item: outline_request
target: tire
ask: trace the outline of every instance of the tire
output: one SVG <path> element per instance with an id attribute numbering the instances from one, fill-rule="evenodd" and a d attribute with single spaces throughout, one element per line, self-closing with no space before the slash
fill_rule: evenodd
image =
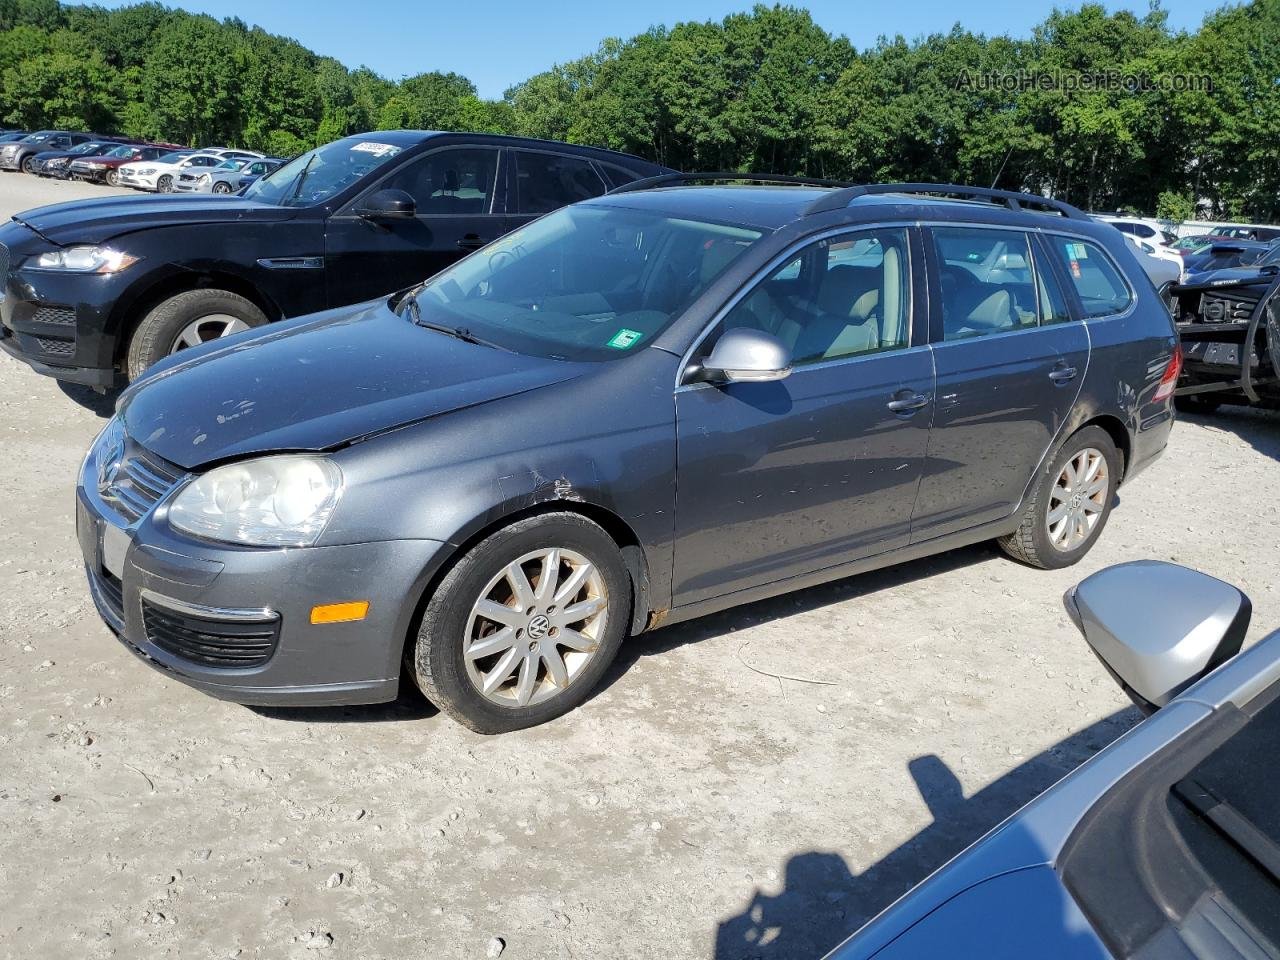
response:
<path id="1" fill-rule="evenodd" d="M 213 184 L 212 188 L 212 192 L 218 194 L 228 194 L 232 191 L 229 185 L 220 181 Z"/>
<path id="2" fill-rule="evenodd" d="M 1205 395 L 1193 394 L 1184 396 L 1176 396 L 1174 401 L 1176 409 L 1181 412 L 1195 414 L 1206 415 L 1214 413 L 1224 402 L 1219 398 Z"/>
<path id="3" fill-rule="evenodd" d="M 112 187 L 119 187 L 119 174 L 117 170 L 109 170 L 105 175 L 105 184 Z"/>
<path id="4" fill-rule="evenodd" d="M 1102 533 L 1113 506 L 1121 469 L 1121 457 L 1110 435 L 1099 426 L 1087 426 L 1069 437 L 1036 479 L 1032 494 L 1025 506 L 1020 525 L 1014 533 L 999 539 L 1000 547 L 1012 557 L 1029 565 L 1043 569 L 1057 569 L 1073 565 L 1086 555 Z M 1088 450 L 1097 455 L 1106 471 L 1104 487 L 1092 496 L 1085 496 L 1092 484 L 1080 491 L 1080 511 L 1072 510 L 1076 499 L 1060 500 L 1055 494 L 1063 492 L 1058 484 L 1069 463 L 1075 466 Z M 1055 525 L 1057 531 L 1068 530 L 1066 538 L 1057 544 L 1050 531 L 1049 513 L 1064 507 L 1067 513 L 1059 523 L 1068 523 L 1068 528 Z M 1070 527 L 1073 512 L 1082 517 L 1087 530 L 1077 538 L 1078 529 Z M 1089 510 L 1090 502 L 1098 507 L 1096 511 Z M 1091 464 L 1092 454 L 1086 458 Z"/>
<path id="5" fill-rule="evenodd" d="M 28 155 L 22 159 L 20 166 L 23 172 L 29 174 L 34 175 L 36 171 L 34 165 L 35 162 L 34 155 Z"/>
<path id="6" fill-rule="evenodd" d="M 478 733 L 495 734 L 536 726 L 569 712 L 586 700 L 614 660 L 630 622 L 632 603 L 631 580 L 616 543 L 602 528 L 578 514 L 559 512 L 529 517 L 493 534 L 468 551 L 449 571 L 426 603 L 417 637 L 406 651 L 406 662 L 424 696 L 456 721 Z M 553 590 L 562 589 L 586 561 L 595 571 L 573 598 L 556 608 L 551 597 L 537 597 L 545 554 L 554 549 L 562 556 Z M 501 619 L 489 621 L 475 609 L 487 598 L 495 611 L 519 598 L 505 572 L 523 557 L 526 587 L 535 592 Z M 544 615 L 574 607 L 585 610 L 590 603 L 598 612 L 584 618 L 561 621 Z M 493 644 L 493 654 L 467 658 L 466 648 L 482 640 L 501 640 L 504 633 L 510 642 Z M 547 651 L 559 662 L 562 682 L 553 681 Z M 481 683 L 491 676 L 500 681 L 488 697 L 481 691 Z M 526 664 L 533 674 L 528 693 L 520 693 Z M 586 641 L 595 641 L 590 650 L 574 651 Z M 570 634 L 577 643 L 563 644 Z M 583 633 L 565 628 L 575 624 Z"/>
<path id="7" fill-rule="evenodd" d="M 126 374 L 131 382 L 150 366 L 179 349 L 179 338 L 194 324 L 204 318 L 227 318 L 226 325 L 233 327 L 232 332 L 264 325 L 268 322 L 266 315 L 248 299 L 229 291 L 212 288 L 203 288 L 177 294 L 154 307 L 140 323 L 130 339 L 126 360 Z"/>
<path id="8" fill-rule="evenodd" d="M 162 175 L 157 182 L 156 191 L 159 193 L 169 193 L 173 192 L 172 184 L 173 180 L 171 175 Z"/>

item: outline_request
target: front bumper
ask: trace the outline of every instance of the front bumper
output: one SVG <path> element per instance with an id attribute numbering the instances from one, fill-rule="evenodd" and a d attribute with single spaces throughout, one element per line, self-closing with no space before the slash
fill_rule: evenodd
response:
<path id="1" fill-rule="evenodd" d="M 16 153 L 11 153 L 5 152 L 0 154 L 0 170 L 8 170 L 15 171 L 20 169 Z"/>
<path id="2" fill-rule="evenodd" d="M 153 190 L 157 188 L 159 176 L 155 174 L 149 176 L 145 176 L 120 169 L 119 174 L 119 184 L 140 189 Z"/>
<path id="3" fill-rule="evenodd" d="M 407 540 L 293 549 L 258 549 L 200 544 L 172 533 L 162 519 L 165 501 L 131 526 L 105 504 L 83 474 L 77 489 L 77 532 L 93 600 L 103 620 L 130 651 L 154 668 L 217 698 L 248 704 L 294 706 L 385 702 L 397 696 L 404 644 L 427 573 L 443 547 L 437 541 Z M 225 633 L 225 623 L 253 622 L 274 635 L 266 661 L 252 666 L 212 666 L 173 652 L 173 626 L 166 635 L 156 625 L 156 612 Z M 368 615 L 359 622 L 312 625 L 309 612 L 314 605 L 368 599 Z"/>
<path id="4" fill-rule="evenodd" d="M 175 192 L 207 193 L 211 191 L 211 184 L 206 185 L 198 181 L 185 181 L 178 179 L 173 182 L 173 188 Z"/>
<path id="5" fill-rule="evenodd" d="M 118 384 L 120 377 L 115 367 L 116 338 L 109 328 L 112 305 L 126 292 L 131 281 L 128 271 L 108 275 L 62 273 L 29 269 L 22 264 L 35 255 L 56 248 L 14 222 L 0 226 L 0 241 L 5 245 L 0 260 L 9 260 L 9 270 L 0 274 L 0 349 L 31 366 L 37 373 L 98 388 L 109 388 Z"/>

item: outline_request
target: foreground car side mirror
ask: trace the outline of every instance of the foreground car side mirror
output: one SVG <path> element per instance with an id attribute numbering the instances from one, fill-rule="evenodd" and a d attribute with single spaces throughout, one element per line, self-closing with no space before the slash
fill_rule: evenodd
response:
<path id="1" fill-rule="evenodd" d="M 719 339 L 700 369 L 699 379 L 732 383 L 777 381 L 787 377 L 792 371 L 792 353 L 777 337 L 763 331 L 741 328 L 727 330 Z"/>
<path id="2" fill-rule="evenodd" d="M 413 197 L 403 190 L 389 188 L 376 191 L 365 198 L 355 212 L 357 216 L 368 219 L 402 219 L 413 218 L 416 214 L 416 204 Z"/>
<path id="3" fill-rule="evenodd" d="M 1153 712 L 1240 651 L 1252 612 L 1250 599 L 1235 586 L 1185 567 L 1161 561 L 1136 561 L 1109 567 L 1085 579 L 1066 593 L 1063 605 L 1093 651 L 1134 702 L 1146 713 Z"/>

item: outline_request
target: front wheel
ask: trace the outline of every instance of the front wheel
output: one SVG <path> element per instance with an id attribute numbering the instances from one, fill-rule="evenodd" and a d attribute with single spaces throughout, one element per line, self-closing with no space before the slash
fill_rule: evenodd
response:
<path id="1" fill-rule="evenodd" d="M 1057 569 L 1075 564 L 1093 547 L 1109 518 L 1120 476 L 1121 458 L 1110 435 L 1100 427 L 1089 425 L 1070 437 L 1037 478 L 1017 531 L 999 540 L 1000 546 L 1011 556 L 1030 565 L 1044 569 Z"/>
<path id="2" fill-rule="evenodd" d="M 405 656 L 420 689 L 427 698 L 453 718 L 476 732 L 488 734 L 512 731 L 544 723 L 579 706 L 600 681 L 617 653 L 628 626 L 632 605 L 630 578 L 617 545 L 601 527 L 576 513 L 550 513 L 519 521 L 497 532 L 470 550 L 448 573 L 426 604 L 418 635 Z"/>
<path id="3" fill-rule="evenodd" d="M 34 156 L 28 156 L 21 161 L 21 168 L 25 173 L 34 175 L 36 172 Z"/>
<path id="4" fill-rule="evenodd" d="M 118 171 L 113 169 L 108 171 L 105 176 L 105 181 L 108 186 L 115 187 L 119 187 L 119 175 Z"/>
<path id="5" fill-rule="evenodd" d="M 227 194 L 231 192 L 231 188 L 227 183 L 220 181 L 213 183 L 212 192 L 218 194 Z"/>
<path id="6" fill-rule="evenodd" d="M 170 354 L 267 323 L 267 317 L 258 307 L 246 298 L 226 290 L 205 288 L 180 293 L 160 303 L 146 315 L 131 338 L 127 356 L 127 374 L 130 380 L 136 379 L 151 365 Z"/>
<path id="7" fill-rule="evenodd" d="M 173 192 L 173 178 L 169 175 L 163 175 L 158 179 L 156 188 L 158 193 L 169 193 Z"/>

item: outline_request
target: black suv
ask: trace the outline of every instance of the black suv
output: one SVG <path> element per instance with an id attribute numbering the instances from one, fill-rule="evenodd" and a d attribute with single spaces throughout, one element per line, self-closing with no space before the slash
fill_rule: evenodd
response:
<path id="1" fill-rule="evenodd" d="M 35 169 L 32 164 L 37 153 L 51 151 L 65 151 L 86 142 L 105 139 L 101 135 L 91 133 L 51 130 L 44 130 L 29 134 L 21 139 L 0 145 L 0 170 L 19 171 L 34 173 Z"/>
<path id="2" fill-rule="evenodd" d="M 178 350 L 275 320 L 367 300 L 416 283 L 537 216 L 634 180 L 670 171 L 639 158 L 600 149 L 497 135 L 383 131 L 344 138 L 303 154 L 249 186 L 242 195 L 99 199 L 60 204 L 22 213 L 0 228 L 0 346 L 41 373 L 103 389 L 133 378 L 157 360 Z"/>

